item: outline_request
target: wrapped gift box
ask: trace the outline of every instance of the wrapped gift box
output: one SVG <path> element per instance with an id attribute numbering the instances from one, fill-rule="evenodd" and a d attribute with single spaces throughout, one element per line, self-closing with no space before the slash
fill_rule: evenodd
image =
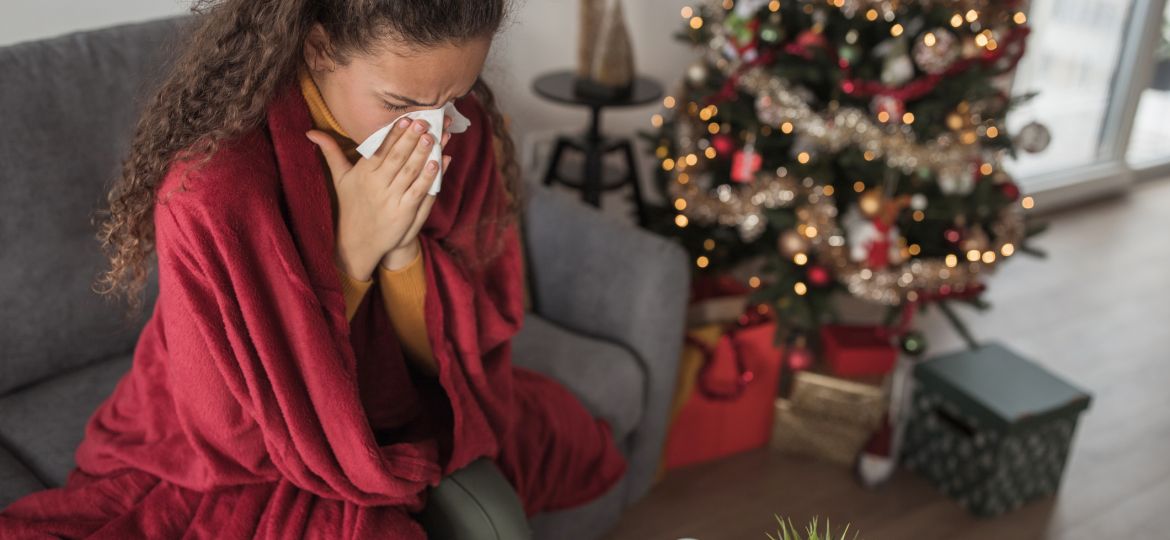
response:
<path id="1" fill-rule="evenodd" d="M 887 399 L 885 389 L 884 378 L 871 377 L 863 379 L 837 377 L 806 370 L 795 373 L 789 398 L 792 408 L 805 414 L 831 420 L 859 425 L 871 430 L 877 428 L 886 409 Z"/>
<path id="2" fill-rule="evenodd" d="M 1089 406 L 1092 396 L 995 342 L 973 351 L 963 351 L 924 362 L 915 367 L 914 375 L 916 388 L 902 455 L 904 466 L 923 475 L 975 515 L 990 516 L 1012 510 L 1033 499 L 1057 492 L 1080 413 Z"/>
<path id="3" fill-rule="evenodd" d="M 844 377 L 879 376 L 887 374 L 891 371 L 897 358 L 897 351 L 888 338 L 882 336 L 878 327 L 827 324 L 821 326 L 820 335 L 822 353 L 833 375 Z"/>
<path id="4" fill-rule="evenodd" d="M 705 348 L 689 344 L 683 350 L 678 387 L 672 409 L 672 419 L 658 474 L 670 469 L 699 463 L 766 446 L 772 431 L 774 409 L 773 404 L 777 394 L 783 349 L 773 344 L 776 327 L 775 321 L 747 326 L 712 324 L 689 330 L 691 338 L 704 343 Z M 744 373 L 749 373 L 750 381 L 737 390 Z M 710 366 L 705 372 L 702 367 L 709 362 Z"/>
<path id="5" fill-rule="evenodd" d="M 770 447 L 791 453 L 804 455 L 847 466 L 852 465 L 858 453 L 864 446 L 872 432 L 872 428 L 864 425 L 806 413 L 795 409 L 790 401 L 778 398 L 775 402 L 775 418 Z"/>

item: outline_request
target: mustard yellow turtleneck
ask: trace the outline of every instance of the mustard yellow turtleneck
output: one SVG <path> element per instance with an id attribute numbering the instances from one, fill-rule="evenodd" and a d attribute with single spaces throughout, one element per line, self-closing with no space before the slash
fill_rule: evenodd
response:
<path id="1" fill-rule="evenodd" d="M 384 307 L 389 315 L 393 326 L 407 356 L 426 372 L 433 375 L 437 373 L 437 369 L 427 335 L 424 313 L 424 303 L 427 284 L 421 248 L 418 255 L 404 267 L 391 270 L 379 263 L 376 273 Z M 317 85 L 303 65 L 299 73 L 300 88 L 307 103 L 316 129 L 326 132 L 336 140 L 351 162 L 359 158 L 356 148 L 358 144 L 347 135 L 328 109 Z M 362 281 L 354 278 L 337 265 L 345 300 L 347 319 L 352 319 L 373 282 L 373 278 Z M 334 216 L 338 215 L 337 197 L 327 165 L 325 168 Z"/>

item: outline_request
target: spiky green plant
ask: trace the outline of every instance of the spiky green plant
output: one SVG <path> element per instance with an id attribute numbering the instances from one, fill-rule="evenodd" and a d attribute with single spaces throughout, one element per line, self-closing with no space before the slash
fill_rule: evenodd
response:
<path id="1" fill-rule="evenodd" d="M 814 517 L 810 524 L 805 528 L 805 536 L 802 538 L 799 530 L 794 526 L 789 518 L 782 518 L 774 513 L 779 525 L 775 538 L 771 533 L 766 533 L 770 540 L 833 540 L 831 529 L 831 523 L 827 519 L 823 535 L 818 530 L 818 518 Z M 850 524 L 846 524 L 845 528 L 840 535 L 839 540 L 845 540 L 849 530 Z M 854 531 L 853 539 L 856 539 L 858 532 Z"/>

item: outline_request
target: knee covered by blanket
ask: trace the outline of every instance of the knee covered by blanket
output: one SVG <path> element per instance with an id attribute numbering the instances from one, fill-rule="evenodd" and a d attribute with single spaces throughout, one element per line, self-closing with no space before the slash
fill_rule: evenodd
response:
<path id="1" fill-rule="evenodd" d="M 517 493 L 499 469 L 490 459 L 482 458 L 474 461 L 465 467 L 442 479 L 438 485 L 430 489 L 425 508 L 416 517 L 427 532 L 428 537 L 437 540 L 489 540 L 506 539 L 529 540 L 532 535 L 522 504 Z"/>

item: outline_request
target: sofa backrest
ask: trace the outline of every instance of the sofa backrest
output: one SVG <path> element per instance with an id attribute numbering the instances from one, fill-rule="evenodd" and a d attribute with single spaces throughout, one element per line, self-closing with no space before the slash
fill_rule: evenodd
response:
<path id="1" fill-rule="evenodd" d="M 153 257 L 143 316 L 129 325 L 125 321 L 126 302 L 111 302 L 93 291 L 97 274 L 108 265 L 97 241 L 97 210 L 104 207 L 106 196 L 125 156 L 138 114 L 174 54 L 191 15 L 175 17 L 72 34 L 0 48 L 0 395 L 27 384 L 94 361 L 130 353 L 158 295 Z"/>

